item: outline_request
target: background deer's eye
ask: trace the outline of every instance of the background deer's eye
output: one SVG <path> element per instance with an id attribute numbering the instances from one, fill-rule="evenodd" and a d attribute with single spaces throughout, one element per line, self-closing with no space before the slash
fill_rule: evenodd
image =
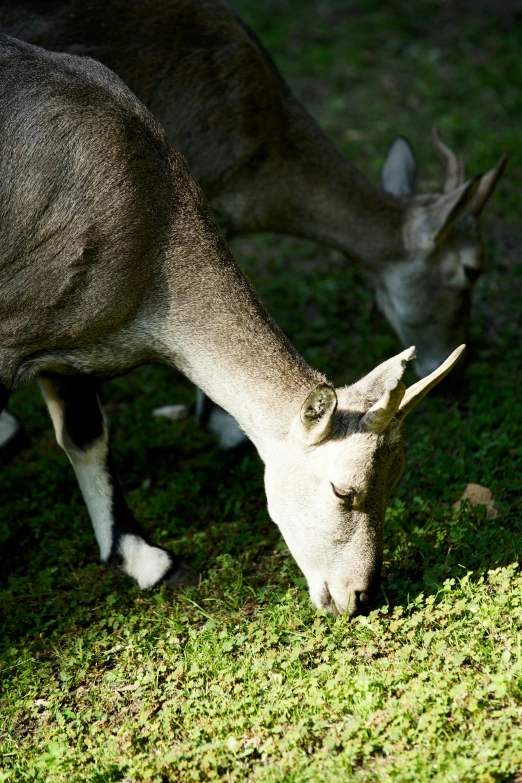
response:
<path id="1" fill-rule="evenodd" d="M 353 489 L 342 489 L 337 487 L 331 482 L 331 486 L 334 493 L 338 498 L 346 503 L 351 504 L 354 502 L 355 497 L 355 493 Z"/>
<path id="2" fill-rule="evenodd" d="M 469 283 L 474 284 L 478 279 L 481 275 L 483 271 L 482 269 L 474 266 L 464 265 L 464 272 Z"/>

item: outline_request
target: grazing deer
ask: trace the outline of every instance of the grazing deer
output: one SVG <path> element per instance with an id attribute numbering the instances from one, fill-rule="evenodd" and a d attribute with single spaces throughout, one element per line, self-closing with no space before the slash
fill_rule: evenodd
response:
<path id="1" fill-rule="evenodd" d="M 370 599 L 379 585 L 385 507 L 404 466 L 404 418 L 457 361 L 463 345 L 429 376 L 406 390 L 400 379 L 413 348 L 385 362 L 354 385 L 337 390 L 300 357 L 269 316 L 222 239 L 202 193 L 159 125 L 118 77 L 95 60 L 47 51 L 0 35 L 0 182 L 0 410 L 5 406 L 10 391 L 26 380 L 38 378 L 59 442 L 70 459 L 90 513 L 103 562 L 115 564 L 145 589 L 164 581 L 170 585 L 193 581 L 198 577 L 173 554 L 150 543 L 127 506 L 113 470 L 107 429 L 96 396 L 96 383 L 149 361 L 175 366 L 234 417 L 255 444 L 266 467 L 268 509 L 307 578 L 313 603 L 331 612 L 357 614 Z"/>
<path id="2" fill-rule="evenodd" d="M 465 183 L 464 166 L 435 133 L 434 144 L 444 170 L 444 193 L 413 197 L 415 162 L 409 143 L 401 137 L 391 147 L 382 172 L 383 190 L 370 183 L 338 150 L 294 96 L 256 35 L 220 0 L 88 0 L 55 0 L 16 0 L 0 7 L 0 29 L 7 34 L 59 51 L 88 54 L 114 70 L 154 114 L 204 190 L 216 220 L 227 237 L 257 231 L 276 231 L 321 241 L 342 251 L 371 275 L 379 306 L 405 346 L 417 344 L 415 367 L 421 378 L 435 369 L 449 352 L 467 339 L 472 287 L 483 269 L 484 255 L 477 221 L 502 172 L 505 160 L 479 179 L 479 185 L 470 199 L 470 184 Z M 244 437 L 230 417 L 199 396 L 198 415 L 228 448 Z M 15 425 L 12 420 L 4 423 L 7 432 Z"/>

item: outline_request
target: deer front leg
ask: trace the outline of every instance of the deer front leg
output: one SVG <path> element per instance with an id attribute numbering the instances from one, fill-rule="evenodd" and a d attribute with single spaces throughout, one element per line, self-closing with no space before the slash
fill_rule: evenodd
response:
<path id="1" fill-rule="evenodd" d="M 41 376 L 39 383 L 53 423 L 58 444 L 65 450 L 74 469 L 92 521 L 102 562 L 118 567 L 135 580 L 143 590 L 164 582 L 170 586 L 198 583 L 198 574 L 165 549 L 149 544 L 143 530 L 132 514 L 127 505 L 115 474 L 109 449 L 108 431 L 97 399 L 95 383 L 87 377 L 73 378 L 62 376 Z"/>

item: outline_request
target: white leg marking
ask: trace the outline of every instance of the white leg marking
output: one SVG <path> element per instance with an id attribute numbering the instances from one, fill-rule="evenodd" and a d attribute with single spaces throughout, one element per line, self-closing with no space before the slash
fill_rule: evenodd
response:
<path id="1" fill-rule="evenodd" d="M 19 430 L 19 423 L 8 411 L 4 410 L 0 414 L 0 448 L 6 445 L 16 434 Z"/>
<path id="2" fill-rule="evenodd" d="M 230 450 L 247 441 L 248 439 L 246 435 L 232 416 L 222 409 L 218 407 L 213 407 L 210 414 L 207 426 L 208 431 L 217 436 L 220 446 L 223 450 Z"/>
<path id="3" fill-rule="evenodd" d="M 201 416 L 205 402 L 206 395 L 196 386 L 196 417 L 198 421 Z"/>
<path id="4" fill-rule="evenodd" d="M 100 550 L 100 557 L 103 562 L 107 561 L 111 552 L 113 519 L 112 514 L 112 501 L 113 491 L 110 476 L 105 467 L 108 448 L 108 433 L 104 426 L 104 433 L 97 441 L 84 451 L 69 451 L 68 455 L 77 477 L 78 482 L 90 515 Z"/>
<path id="5" fill-rule="evenodd" d="M 122 536 L 119 548 L 119 553 L 123 559 L 123 571 L 136 580 L 141 589 L 146 589 L 156 584 L 166 573 L 170 567 L 171 561 L 167 552 L 147 544 L 144 540 L 134 534 L 126 534 Z"/>
<path id="6" fill-rule="evenodd" d="M 224 450 L 230 450 L 247 441 L 247 437 L 234 418 L 224 410 L 218 406 L 212 405 L 209 418 L 205 428 L 218 438 L 220 446 Z M 200 419 L 205 405 L 206 395 L 197 387 L 196 408 L 196 417 Z"/>
<path id="7" fill-rule="evenodd" d="M 89 512 L 100 551 L 100 558 L 105 563 L 109 557 L 112 546 L 112 489 L 110 477 L 105 467 L 108 450 L 108 430 L 104 424 L 103 434 L 85 450 L 76 449 L 64 440 L 63 423 L 63 402 L 57 394 L 54 386 L 46 379 L 40 379 L 39 384 L 47 405 L 53 424 L 58 444 L 64 449 L 72 465 Z"/>

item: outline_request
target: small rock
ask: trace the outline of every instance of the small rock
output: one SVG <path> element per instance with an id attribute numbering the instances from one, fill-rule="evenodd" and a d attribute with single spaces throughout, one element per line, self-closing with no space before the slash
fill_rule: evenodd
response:
<path id="1" fill-rule="evenodd" d="M 481 505 L 485 505 L 487 509 L 487 515 L 490 520 L 495 519 L 498 515 L 498 511 L 494 506 L 494 498 L 489 488 L 471 482 L 466 488 L 460 498 L 454 503 L 453 508 L 456 509 L 460 508 L 463 501 L 468 500 L 472 506 Z"/>
<path id="2" fill-rule="evenodd" d="M 176 405 L 170 405 L 157 408 L 153 410 L 153 416 L 158 417 L 164 417 L 175 421 L 179 421 L 188 417 L 188 405 L 178 404 Z"/>

